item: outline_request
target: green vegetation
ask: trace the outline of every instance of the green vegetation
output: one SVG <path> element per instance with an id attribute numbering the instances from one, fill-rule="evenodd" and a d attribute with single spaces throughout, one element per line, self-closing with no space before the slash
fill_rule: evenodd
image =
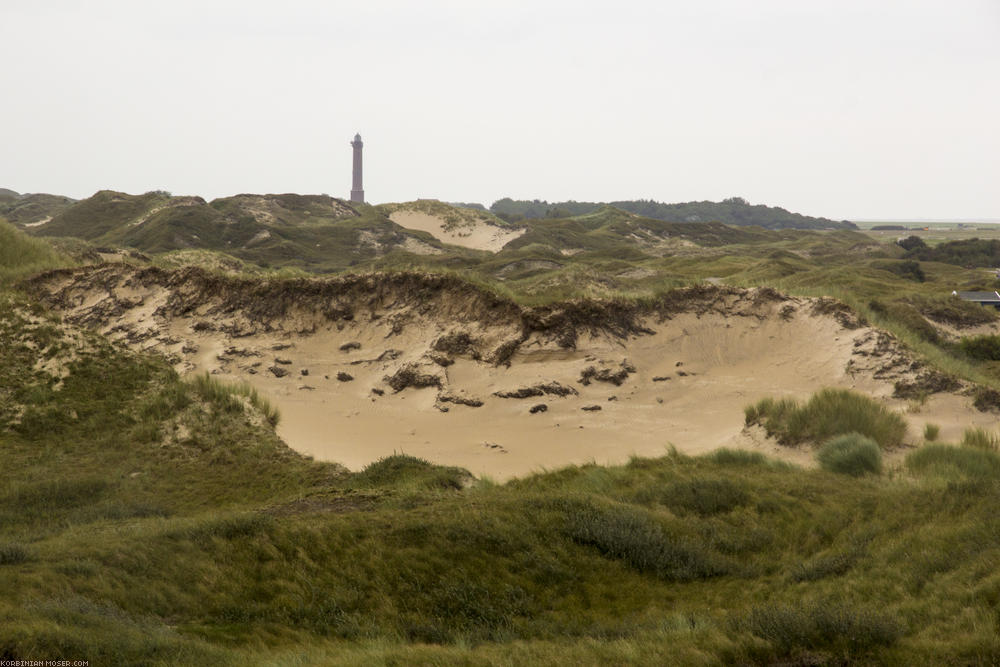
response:
<path id="1" fill-rule="evenodd" d="M 979 427 L 973 427 L 964 430 L 962 441 L 963 446 L 989 450 L 994 451 L 1000 451 L 1000 435 Z"/>
<path id="2" fill-rule="evenodd" d="M 1000 361 L 1000 336 L 990 335 L 981 335 L 983 336 L 965 337 L 959 341 L 959 347 L 961 351 L 973 359 L 981 361 Z"/>
<path id="3" fill-rule="evenodd" d="M 609 205 L 636 215 L 658 220 L 683 223 L 700 222 L 716 222 L 736 226 L 754 226 L 770 229 L 856 229 L 855 225 L 847 221 L 839 222 L 823 218 L 816 218 L 790 212 L 782 208 L 750 204 L 742 198 L 734 197 L 717 203 L 709 201 L 667 204 L 649 200 L 616 201 Z M 503 198 L 493 203 L 489 210 L 503 219 L 515 222 L 528 219 L 563 218 L 586 215 L 596 211 L 606 204 L 570 201 L 550 203 L 538 200 L 528 201 Z"/>
<path id="4" fill-rule="evenodd" d="M 868 397 L 848 390 L 834 389 L 823 389 L 803 404 L 791 399 L 778 399 L 766 398 L 744 409 L 746 425 L 761 425 L 770 436 L 776 437 L 779 442 L 786 445 L 793 445 L 805 442 L 819 443 L 835 436 L 847 434 L 859 434 L 873 440 L 882 448 L 891 449 L 901 444 L 906 431 L 906 425 L 902 417 Z"/>
<path id="5" fill-rule="evenodd" d="M 926 444 L 906 457 L 906 466 L 909 471 L 920 476 L 930 478 L 943 478 L 951 481 L 972 480 L 995 480 L 1000 474 L 1000 454 L 990 449 L 971 447 L 959 447 L 943 444 Z"/>
<path id="6" fill-rule="evenodd" d="M 970 267 L 993 267 L 1000 266 L 1000 239 L 983 240 L 976 238 L 961 240 L 949 241 L 933 247 L 910 242 L 906 257 L 922 261 L 940 262 Z"/>
<path id="7" fill-rule="evenodd" d="M 46 242 L 31 238 L 0 218 L 0 286 L 7 285 L 33 274 L 70 263 L 69 259 L 60 255 Z"/>
<path id="8" fill-rule="evenodd" d="M 10 190 L 0 188 L 0 217 L 16 225 L 27 225 L 37 223 L 42 223 L 66 209 L 76 202 L 72 199 L 61 196 L 45 194 L 19 194 Z"/>
<path id="9" fill-rule="evenodd" d="M 274 437 L 262 406 L 241 387 L 220 384 L 206 375 L 184 383 L 158 360 L 126 353 L 91 336 L 70 340 L 52 330 L 23 297 L 8 296 L 0 364 L 16 381 L 6 403 L 26 407 L 9 415 L 0 434 L 5 473 L 0 492 L 0 647 L 11 658 L 75 656 L 104 664 L 300 664 L 393 662 L 562 664 L 569 656 L 580 662 L 860 663 L 925 664 L 990 660 L 1000 657 L 993 624 L 998 578 L 981 566 L 1000 554 L 994 507 L 1000 499 L 1000 454 L 979 449 L 924 447 L 906 459 L 914 480 L 901 483 L 796 469 L 750 452 L 722 450 L 704 457 L 635 458 L 626 465 L 572 467 L 505 483 L 476 483 L 466 472 L 397 454 L 355 473 L 295 456 Z M 24 372 L 33 364 L 14 340 L 38 349 L 74 347 L 58 390 L 49 375 Z M 939 484 L 942 474 L 977 480 L 978 487 Z M 106 376 L 116 378 L 101 395 L 89 389 Z M 973 457 L 942 462 L 954 451 Z"/>
<path id="10" fill-rule="evenodd" d="M 624 466 L 574 466 L 500 484 L 405 455 L 389 456 L 354 473 L 289 451 L 273 433 L 279 413 L 249 386 L 222 384 L 206 374 L 184 382 L 163 360 L 129 352 L 60 320 L 9 285 L 37 271 L 70 263 L 48 243 L 0 223 L 0 646 L 4 659 L 88 659 L 93 664 L 897 664 L 990 664 L 1000 661 L 1000 577 L 992 566 L 1000 556 L 1000 455 L 995 432 L 970 428 L 960 446 L 928 443 L 906 456 L 904 470 L 878 475 L 883 448 L 897 447 L 906 431 L 901 417 L 857 393 L 825 389 L 804 403 L 770 398 L 747 408 L 746 417 L 786 443 L 815 442 L 820 469 L 802 470 L 754 452 L 724 449 L 701 457 L 634 458 Z M 648 219 L 612 207 L 567 208 L 527 224 L 525 235 L 497 254 L 445 247 L 424 233 L 401 231 L 378 206 L 343 209 L 330 197 L 240 196 L 208 203 L 158 192 L 134 197 L 104 192 L 31 232 L 88 238 L 52 242 L 92 262 L 101 244 L 141 247 L 163 266 L 210 265 L 212 270 L 254 276 L 322 271 L 415 270 L 483 289 L 499 303 L 543 304 L 583 296 L 655 301 L 673 287 L 713 281 L 838 297 L 863 320 L 888 329 L 940 371 L 984 382 L 976 391 L 985 409 L 998 403 L 991 339 L 956 342 L 937 323 L 962 328 L 996 321 L 996 312 L 947 298 L 951 290 L 992 286 L 992 277 L 850 231 L 779 230 Z M 410 238 L 442 252 L 421 257 L 403 250 Z M 926 423 L 924 439 L 937 440 L 939 428 Z M 759 208 L 733 200 L 733 212 Z"/>
<path id="11" fill-rule="evenodd" d="M 845 435 L 834 437 L 822 445 L 817 452 L 817 460 L 822 468 L 831 472 L 859 477 L 869 473 L 877 475 L 881 473 L 882 463 L 881 450 L 877 442 L 858 433 L 850 433 Z"/>
<path id="12" fill-rule="evenodd" d="M 5 474 L 0 491 L 0 648 L 13 659 L 75 656 L 104 664 L 299 664 L 392 662 L 562 664 L 569 656 L 580 662 L 844 663 L 928 664 L 1000 658 L 993 629 L 995 576 L 983 573 L 982 563 L 1000 554 L 994 507 L 1000 496 L 1000 457 L 993 451 L 949 447 L 981 458 L 956 464 L 949 476 L 976 479 L 981 486 L 939 485 L 941 465 L 919 450 L 906 461 L 916 480 L 903 484 L 795 469 L 755 453 L 723 450 L 699 459 L 674 454 L 613 467 L 572 467 L 501 484 L 474 482 L 466 472 L 402 455 L 385 458 L 356 473 L 296 456 L 275 439 L 264 405 L 243 387 L 221 384 L 205 375 L 184 383 L 159 360 L 124 352 L 91 335 L 72 336 L 22 295 L 5 294 L 0 360 L 7 407 L 0 436 Z M 38 353 L 66 361 L 64 377 L 32 370 Z"/>
<path id="13" fill-rule="evenodd" d="M 936 441 L 940 433 L 940 429 L 939 425 L 931 423 L 926 423 L 924 430 L 924 440 L 928 442 Z"/>
<path id="14" fill-rule="evenodd" d="M 293 273 L 392 271 L 432 272 L 453 276 L 526 305 L 543 305 L 576 298 L 653 299 L 671 288 L 712 282 L 738 286 L 766 286 L 801 296 L 831 296 L 844 302 L 865 321 L 887 330 L 944 374 L 1000 389 L 1000 363 L 981 364 L 979 347 L 954 343 L 954 330 L 997 321 L 998 312 L 950 296 L 955 289 L 993 289 L 995 279 L 941 245 L 931 248 L 918 237 L 897 244 L 895 236 L 883 240 L 854 230 L 768 229 L 711 222 L 686 222 L 690 216 L 667 216 L 671 221 L 647 217 L 656 211 L 572 202 L 553 208 L 545 202 L 521 202 L 545 208 L 544 217 L 516 223 L 526 231 L 497 254 L 445 245 L 427 233 L 401 228 L 388 218 L 400 207 L 435 215 L 457 229 L 478 220 L 504 224 L 487 212 L 431 201 L 375 206 L 353 205 L 321 195 L 240 195 L 207 203 L 196 197 L 174 197 L 159 191 L 136 196 L 105 191 L 75 204 L 43 226 L 28 231 L 53 238 L 61 249 L 81 262 L 99 262 L 98 247 L 124 245 L 152 255 L 151 261 L 166 266 L 197 264 L 225 272 L 258 275 L 276 271 Z M 716 205 L 743 213 L 759 209 L 736 199 Z M 90 246 L 75 244 L 61 234 L 90 239 Z M 942 247 L 947 249 L 934 257 L 913 254 Z M 146 261 L 143 255 L 133 255 L 129 261 Z"/>
<path id="15" fill-rule="evenodd" d="M 204 400 L 229 412 L 240 412 L 244 407 L 244 398 L 255 409 L 259 412 L 272 427 L 277 426 L 280 420 L 280 412 L 267 399 L 263 397 L 248 382 L 230 383 L 225 383 L 213 378 L 207 372 L 194 377 L 191 382 L 198 395 Z"/>

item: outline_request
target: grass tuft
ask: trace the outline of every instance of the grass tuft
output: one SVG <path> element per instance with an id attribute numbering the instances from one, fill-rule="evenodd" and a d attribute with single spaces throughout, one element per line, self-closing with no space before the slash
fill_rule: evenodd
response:
<path id="1" fill-rule="evenodd" d="M 885 449 L 897 447 L 901 444 L 906 432 L 906 424 L 902 417 L 868 397 L 848 390 L 827 388 L 817 392 L 804 406 L 791 399 L 776 400 L 768 397 L 745 409 L 745 420 L 747 425 L 761 424 L 770 436 L 776 437 L 782 445 L 795 445 L 807 441 L 820 442 L 835 436 L 850 433 L 859 433 L 872 439 Z"/>
<path id="2" fill-rule="evenodd" d="M 968 447 L 958 447 L 941 444 L 927 444 L 906 456 L 905 464 L 908 470 L 917 475 L 934 476 L 949 478 L 1000 478 L 1000 453 L 991 450 Z"/>
<path id="3" fill-rule="evenodd" d="M 970 447 L 992 451 L 996 451 L 1000 450 L 1000 436 L 981 427 L 972 427 L 964 430 L 961 444 L 966 447 Z"/>
<path id="4" fill-rule="evenodd" d="M 926 423 L 924 430 L 924 440 L 928 442 L 936 441 L 940 433 L 940 429 L 939 425 L 931 423 Z"/>
<path id="5" fill-rule="evenodd" d="M 470 482 L 473 476 L 461 468 L 437 466 L 423 459 L 403 454 L 395 454 L 378 460 L 365 467 L 354 479 L 363 486 L 385 486 L 402 485 L 421 488 L 460 489 Z"/>
<path id="6" fill-rule="evenodd" d="M 238 412 L 244 409 L 244 400 L 258 410 L 272 427 L 276 427 L 280 421 L 280 411 L 247 382 L 226 383 L 214 378 L 208 372 L 195 376 L 191 381 L 191 385 L 200 397 L 225 412 Z"/>
<path id="7" fill-rule="evenodd" d="M 858 477 L 868 474 L 880 474 L 882 466 L 881 451 L 877 443 L 873 440 L 858 433 L 851 433 L 830 439 L 820 447 L 817 453 L 817 459 L 822 469 L 832 472 Z"/>

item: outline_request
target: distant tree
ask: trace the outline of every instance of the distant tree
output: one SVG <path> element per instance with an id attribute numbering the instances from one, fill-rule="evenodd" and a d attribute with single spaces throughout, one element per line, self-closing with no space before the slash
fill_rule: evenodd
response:
<path id="1" fill-rule="evenodd" d="M 897 244 L 908 251 L 927 248 L 927 244 L 919 237 L 915 235 L 912 235 L 904 239 L 898 241 Z"/>
<path id="2" fill-rule="evenodd" d="M 741 197 L 729 197 L 731 198 L 724 199 L 722 203 L 746 206 L 750 205 L 748 201 Z"/>

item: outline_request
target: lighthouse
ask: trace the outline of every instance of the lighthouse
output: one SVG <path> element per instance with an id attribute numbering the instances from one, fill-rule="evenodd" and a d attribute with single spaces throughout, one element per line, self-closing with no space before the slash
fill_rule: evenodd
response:
<path id="1" fill-rule="evenodd" d="M 353 148 L 353 177 L 352 188 L 350 198 L 350 202 L 364 203 L 364 193 L 362 181 L 362 155 L 363 143 L 360 134 L 356 134 L 351 144 Z"/>

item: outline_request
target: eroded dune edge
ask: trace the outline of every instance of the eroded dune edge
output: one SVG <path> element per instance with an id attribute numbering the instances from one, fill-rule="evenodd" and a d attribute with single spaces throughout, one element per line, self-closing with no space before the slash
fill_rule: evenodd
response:
<path id="1" fill-rule="evenodd" d="M 780 446 L 744 424 L 743 407 L 765 396 L 805 398 L 822 387 L 847 387 L 878 398 L 907 416 L 913 442 L 924 421 L 939 423 L 944 438 L 958 438 L 963 427 L 990 421 L 972 407 L 962 382 L 940 382 L 940 375 L 909 355 L 891 335 L 863 324 L 847 307 L 833 300 L 791 297 L 766 288 L 702 286 L 679 289 L 645 302 L 581 300 L 540 307 L 524 307 L 451 276 L 409 273 L 353 275 L 322 279 L 258 280 L 225 277 L 194 268 L 173 271 L 117 264 L 51 271 L 27 284 L 71 323 L 90 327 L 129 347 L 162 353 L 183 373 L 209 372 L 223 378 L 247 380 L 279 406 L 283 415 L 278 434 L 297 451 L 356 469 L 396 451 L 503 479 L 576 462 L 621 463 L 631 455 L 656 456 L 672 445 L 689 454 L 724 446 L 757 450 L 809 465 L 810 451 Z M 908 400 L 915 392 L 930 397 L 922 401 Z"/>

